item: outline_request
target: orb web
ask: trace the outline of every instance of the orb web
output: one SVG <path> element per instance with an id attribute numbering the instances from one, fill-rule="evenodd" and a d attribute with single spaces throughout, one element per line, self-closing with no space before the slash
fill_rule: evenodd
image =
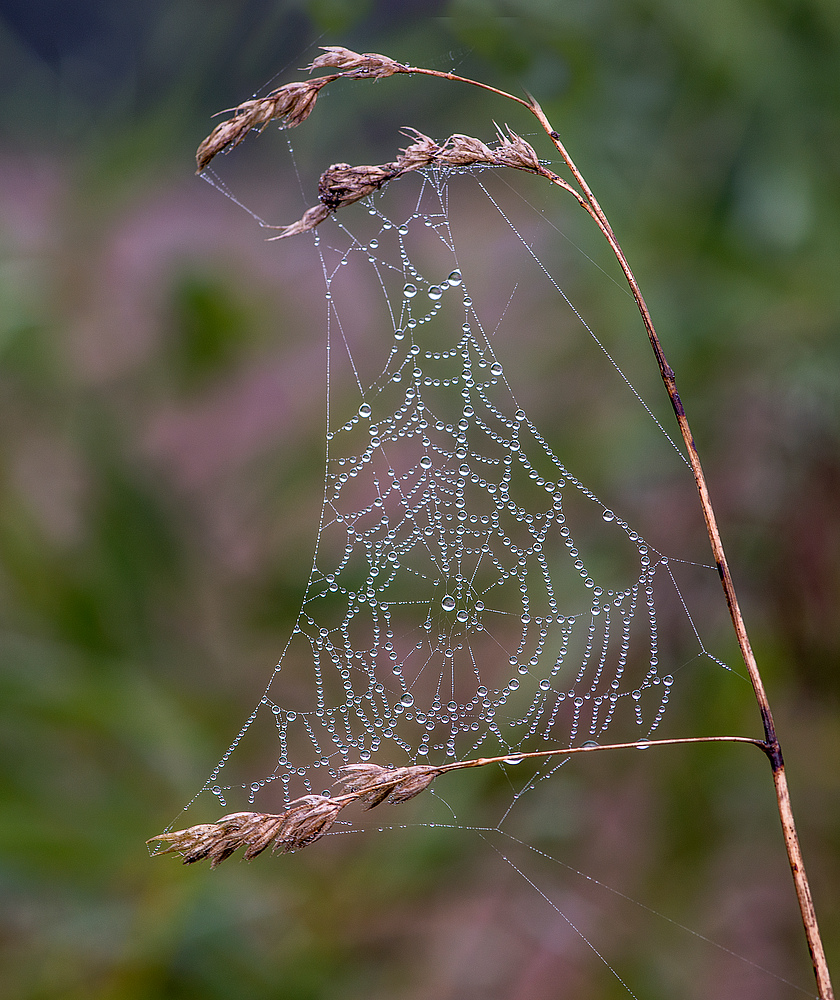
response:
<path id="1" fill-rule="evenodd" d="M 462 268 L 448 212 L 448 178 L 431 171 L 419 178 L 419 193 L 402 214 L 380 196 L 352 224 L 333 218 L 314 237 L 326 289 L 327 420 L 324 489 L 312 568 L 292 635 L 256 709 L 206 785 L 226 807 L 239 786 L 222 783 L 223 769 L 247 728 L 268 716 L 277 733 L 278 750 L 272 771 L 242 786 L 252 804 L 262 788 L 281 782 L 284 802 L 300 792 L 328 791 L 342 764 L 372 760 L 387 764 L 434 763 L 599 741 L 621 719 L 623 739 L 647 739 L 659 727 L 674 679 L 659 663 L 657 589 L 675 586 L 666 558 L 577 478 L 518 402 Z"/>

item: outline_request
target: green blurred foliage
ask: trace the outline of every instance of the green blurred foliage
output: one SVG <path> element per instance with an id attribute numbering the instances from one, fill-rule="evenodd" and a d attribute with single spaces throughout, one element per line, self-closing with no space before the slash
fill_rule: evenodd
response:
<path id="1" fill-rule="evenodd" d="M 157 0 L 141 5 L 6 1 L 0 13 L 0 604 L 0 977 L 9 998 L 554 996 L 560 980 L 572 996 L 627 996 L 602 965 L 564 942 L 562 920 L 476 836 L 425 827 L 427 801 L 407 804 L 394 834 L 333 838 L 298 856 L 199 870 L 149 858 L 142 844 L 193 796 L 252 708 L 294 622 L 311 558 L 322 472 L 320 315 L 300 303 L 307 279 L 279 273 L 257 227 L 190 176 L 193 152 L 216 112 L 293 75 L 328 43 L 466 74 L 539 99 L 604 205 L 644 288 L 693 422 L 786 752 L 796 808 L 829 956 L 840 967 L 840 717 L 840 281 L 840 8 L 831 0 L 614 1 L 385 3 Z M 809 988 L 808 968 L 765 763 L 736 751 L 705 748 L 582 762 L 531 794 L 518 831 L 530 843 Z M 329 162 L 389 160 L 407 123 L 440 137 L 457 130 L 492 139 L 494 119 L 530 134 L 529 122 L 487 96 L 431 81 L 398 79 L 330 90 L 295 142 L 302 182 L 313 202 L 317 175 Z M 592 887 L 575 915 L 637 997 L 792 996 L 791 989 Z M 760 731 L 747 686 L 708 668 L 666 717 L 672 734 Z M 685 516 L 627 425 L 609 458 L 618 489 L 681 539 Z M 300 206 L 295 180 L 279 176 L 268 132 L 239 176 L 251 196 L 286 222 Z M 501 773 L 454 775 L 444 792 L 463 824 L 492 822 L 511 793 Z M 621 349 L 623 304 L 598 281 L 574 276 L 574 295 Z M 521 345 L 526 372 L 549 377 L 573 350 L 535 338 Z M 547 894 L 571 900 L 570 871 L 532 855 Z M 596 447 L 610 409 L 583 411 L 579 461 Z M 567 234 L 606 267 L 604 250 L 583 219 L 570 219 Z M 446 824 L 447 809 L 433 800 L 434 821 Z M 534 401 L 551 416 L 551 393 Z"/>

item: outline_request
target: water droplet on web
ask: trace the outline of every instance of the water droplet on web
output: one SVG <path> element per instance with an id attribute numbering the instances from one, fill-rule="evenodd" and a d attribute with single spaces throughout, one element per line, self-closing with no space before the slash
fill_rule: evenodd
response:
<path id="1" fill-rule="evenodd" d="M 436 301 L 440 299 L 442 295 L 442 291 L 441 287 L 436 285 L 429 286 L 428 292 L 427 293 L 430 300 Z"/>
<path id="2" fill-rule="evenodd" d="M 400 701 L 401 705 L 407 708 L 412 706 L 414 703 L 414 696 L 407 692 L 401 697 Z"/>
<path id="3" fill-rule="evenodd" d="M 412 283 L 406 283 L 404 286 L 403 293 L 405 298 L 413 298 L 417 293 L 417 287 Z"/>
<path id="4" fill-rule="evenodd" d="M 491 365 L 490 372 L 495 376 L 501 376 L 503 373 L 503 366 L 498 362 L 496 362 Z"/>
<path id="5" fill-rule="evenodd" d="M 462 280 L 462 275 L 460 270 L 453 270 L 449 275 L 447 281 L 452 286 L 457 286 L 461 284 Z"/>
<path id="6" fill-rule="evenodd" d="M 550 682 L 546 679 L 540 680 L 539 686 L 542 691 L 548 691 L 550 688 Z"/>
<path id="7" fill-rule="evenodd" d="M 612 510 L 606 509 L 602 512 L 602 517 L 605 522 L 610 522 L 614 520 L 615 516 Z"/>
<path id="8" fill-rule="evenodd" d="M 450 595 L 447 595 L 442 598 L 441 605 L 444 611 L 450 612 L 455 609 L 456 605 L 455 598 Z"/>
<path id="9" fill-rule="evenodd" d="M 364 402 L 359 408 L 359 415 L 364 418 L 368 418 L 371 416 L 372 410 L 370 405 Z"/>
<path id="10" fill-rule="evenodd" d="M 369 241 L 369 247 L 374 250 L 378 248 L 379 244 L 378 240 L 374 238 Z"/>
<path id="11" fill-rule="evenodd" d="M 371 752 L 367 750 L 363 750 L 359 752 L 359 757 L 361 761 L 369 761 L 371 757 Z"/>
<path id="12" fill-rule="evenodd" d="M 427 455 L 425 455 L 420 458 L 419 464 L 423 469 L 427 469 L 431 468 L 432 464 L 432 459 Z"/>
<path id="13" fill-rule="evenodd" d="M 596 741 L 590 740 L 583 743 L 582 746 L 584 748 L 590 748 L 597 747 L 600 745 Z"/>

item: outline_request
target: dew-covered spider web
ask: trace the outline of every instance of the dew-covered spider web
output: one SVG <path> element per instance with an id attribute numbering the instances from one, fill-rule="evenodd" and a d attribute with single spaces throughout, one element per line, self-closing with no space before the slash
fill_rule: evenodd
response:
<path id="1" fill-rule="evenodd" d="M 586 455 L 564 456 L 565 429 L 532 419 L 516 361 L 529 351 L 529 298 L 537 294 L 559 314 L 556 337 L 577 339 L 594 352 L 606 393 L 623 394 L 659 443 L 660 453 L 693 489 L 682 454 L 568 295 L 535 234 L 513 223 L 497 203 L 491 170 L 462 176 L 429 170 L 329 219 L 317 231 L 276 245 L 278 254 L 293 254 L 294 239 L 304 242 L 323 278 L 323 329 L 326 375 L 325 470 L 312 559 L 295 625 L 258 703 L 200 792 L 205 809 L 281 811 L 299 795 L 334 793 L 341 766 L 369 761 L 385 765 L 434 764 L 596 743 L 645 742 L 662 733 L 670 701 L 692 668 L 740 679 L 704 642 L 691 603 L 696 591 L 679 583 L 683 568 L 717 588 L 714 567 L 666 554 L 580 471 Z M 425 799 L 438 810 L 420 823 L 475 834 L 582 940 L 629 996 L 637 995 L 588 937 L 586 917 L 570 918 L 550 889 L 557 865 L 575 872 L 516 828 L 516 813 L 530 809 L 570 758 L 554 757 L 520 768 L 503 765 L 509 791 L 499 812 L 486 823 L 456 814 L 440 785 Z M 486 238 L 452 222 L 451 193 L 466 186 L 500 222 L 504 238 Z M 240 750 L 256 730 L 273 734 L 273 752 L 262 769 L 245 777 L 237 765 Z M 542 412 L 580 409 L 574 374 L 537 402 Z M 399 806 L 375 817 L 387 829 L 400 829 Z M 355 818 L 346 809 L 331 833 L 352 832 Z M 507 277 L 494 257 L 519 254 Z M 520 289 L 520 268 L 532 271 L 536 285 Z M 591 887 L 603 884 L 576 871 Z"/>
<path id="2" fill-rule="evenodd" d="M 250 786 L 250 802 L 267 782 L 311 790 L 326 787 L 340 764 L 382 758 L 399 763 L 433 763 L 607 740 L 616 721 L 629 722 L 630 739 L 648 739 L 657 731 L 668 704 L 673 675 L 660 665 L 656 588 L 675 588 L 666 559 L 574 475 L 518 402 L 461 266 L 447 211 L 448 181 L 429 172 L 407 216 L 389 217 L 380 198 L 371 204 L 363 243 L 341 218 L 316 235 L 327 303 L 327 415 L 325 488 L 313 562 L 297 623 L 257 712 L 272 717 L 280 747 L 274 770 Z M 293 693 L 284 682 L 285 664 L 309 663 L 309 678 L 296 677 Z M 360 282 L 378 290 L 378 308 L 354 304 Z M 226 802 L 225 789 L 214 781 L 213 790 Z M 605 546 L 612 553 L 609 566 L 600 557 Z"/>
<path id="3" fill-rule="evenodd" d="M 666 559 L 576 476 L 525 412 L 494 348 L 494 341 L 515 331 L 489 329 L 462 267 L 447 208 L 448 179 L 430 171 L 404 214 L 391 217 L 384 197 L 371 202 L 361 239 L 343 218 L 331 220 L 315 236 L 326 292 L 327 378 L 326 473 L 315 553 L 298 620 L 257 712 L 276 725 L 279 750 L 274 770 L 250 786 L 250 801 L 270 781 L 310 790 L 328 786 L 336 766 L 374 758 L 403 763 L 446 761 L 607 740 L 620 719 L 624 739 L 648 739 L 656 732 L 667 709 L 673 678 L 671 665 L 660 663 L 656 591 L 677 588 Z M 309 664 L 309 676 L 284 684 L 288 661 Z M 226 789 L 214 780 L 211 787 L 226 802 Z"/>

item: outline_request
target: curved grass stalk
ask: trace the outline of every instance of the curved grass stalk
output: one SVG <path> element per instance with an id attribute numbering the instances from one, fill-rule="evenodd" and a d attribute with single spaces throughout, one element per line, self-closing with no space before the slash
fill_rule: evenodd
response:
<path id="1" fill-rule="evenodd" d="M 528 94 L 526 99 L 457 74 L 402 64 L 378 53 L 358 54 L 342 47 L 330 46 L 307 69 L 334 68 L 329 75 L 285 85 L 265 97 L 239 104 L 231 118 L 221 123 L 199 147 L 196 160 L 200 172 L 218 152 L 237 146 L 252 128 L 262 129 L 273 119 L 293 128 L 311 114 L 321 88 L 339 78 L 378 79 L 399 74 L 428 76 L 474 86 L 520 105 L 535 116 L 570 171 L 574 185 L 545 167 L 529 144 L 508 129 L 493 149 L 473 137 L 453 134 L 442 145 L 414 131 L 415 142 L 392 162 L 376 166 L 351 167 L 337 163 L 321 176 L 318 205 L 310 209 L 299 222 L 281 228 L 279 239 L 313 229 L 335 211 L 366 196 L 409 171 L 437 165 L 452 167 L 487 164 L 506 166 L 536 174 L 571 194 L 598 226 L 615 255 L 636 302 L 687 450 L 712 550 L 738 644 L 748 672 L 762 720 L 764 741 L 737 737 L 716 737 L 652 742 L 648 745 L 721 741 L 752 743 L 763 750 L 771 765 L 783 835 L 819 993 L 820 1000 L 835 999 L 794 820 L 781 748 L 765 688 L 748 636 L 723 547 L 710 494 L 688 419 L 676 387 L 675 374 L 666 357 L 638 283 L 602 208 L 537 101 Z M 490 763 L 553 755 L 559 750 L 454 763 L 435 769 L 436 773 Z M 385 788 L 375 781 L 332 802 L 344 804 L 356 798 L 374 797 Z M 561 752 L 565 754 L 590 751 L 596 747 L 576 747 Z M 297 847 L 314 840 L 298 833 Z M 616 744 L 596 749 L 616 749 L 640 744 Z M 393 794 L 392 787 L 375 804 Z M 152 839 L 172 839 L 177 835 L 171 834 Z M 357 768 L 370 768 L 376 765 L 352 765 Z"/>

